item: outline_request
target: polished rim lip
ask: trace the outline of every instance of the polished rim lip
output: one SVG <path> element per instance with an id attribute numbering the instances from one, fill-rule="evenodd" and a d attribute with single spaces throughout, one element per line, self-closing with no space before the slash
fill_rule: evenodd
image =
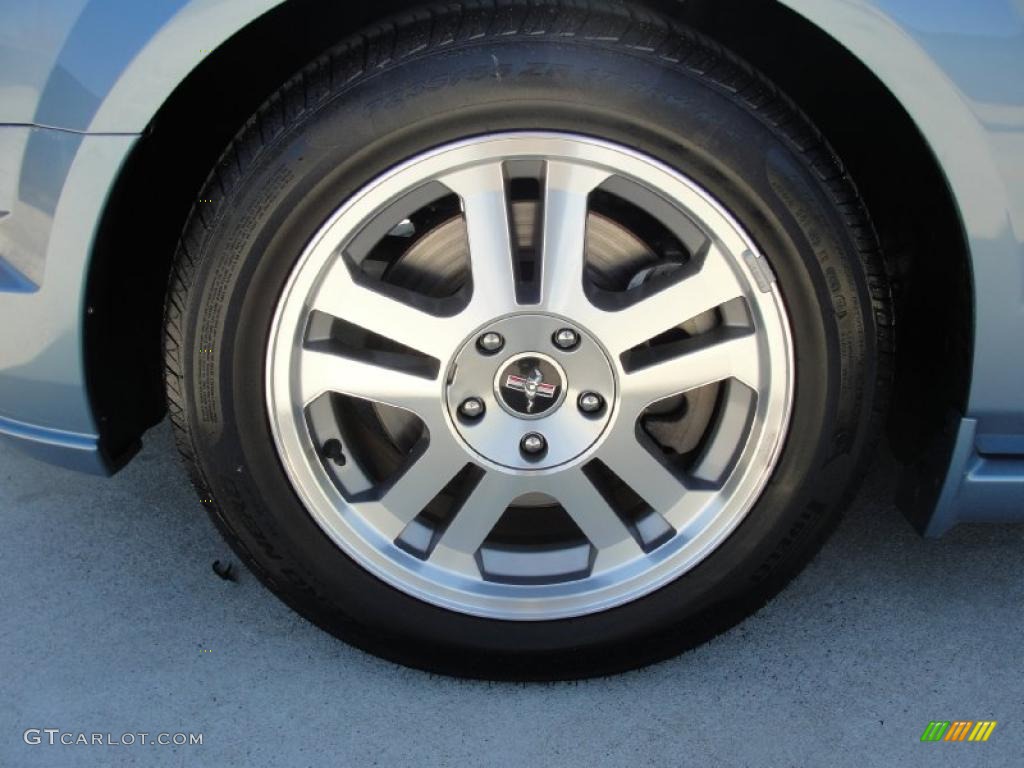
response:
<path id="1" fill-rule="evenodd" d="M 313 489 L 296 480 L 296 456 L 286 450 L 275 404 L 279 390 L 288 388 L 289 372 L 281 379 L 274 375 L 278 343 L 285 343 L 289 361 L 301 339 L 302 324 L 282 336 L 282 319 L 293 300 L 292 292 L 322 240 L 358 202 L 391 179 L 443 154 L 481 145 L 513 141 L 570 142 L 574 151 L 558 156 L 586 160 L 583 152 L 588 147 L 625 156 L 671 177 L 694 193 L 722 219 L 750 253 L 760 254 L 752 239 L 716 199 L 694 181 L 660 161 L 624 146 L 582 135 L 557 132 L 505 132 L 458 141 L 426 151 L 370 181 L 342 205 L 314 235 L 295 264 L 278 301 L 270 331 L 265 369 L 267 405 L 277 453 L 296 493 L 308 511 L 339 548 L 372 574 L 418 599 L 446 609 L 480 617 L 522 621 L 548 620 L 588 615 L 627 603 L 653 592 L 692 569 L 718 548 L 745 518 L 761 494 L 778 461 L 786 441 L 792 411 L 794 354 L 789 320 L 776 282 L 769 286 L 778 314 L 785 360 L 771 359 L 771 365 L 786 363 L 785 390 L 778 430 L 771 438 L 768 452 L 761 443 L 757 456 L 764 461 L 756 479 L 741 498 L 735 494 L 740 483 L 734 470 L 720 489 L 726 505 L 736 506 L 728 522 L 712 536 L 707 536 L 708 525 L 679 549 L 668 552 L 668 544 L 648 554 L 644 569 L 619 581 L 608 578 L 634 562 L 582 581 L 597 582 L 593 590 L 573 597 L 586 599 L 585 606 L 566 605 L 567 596 L 558 594 L 563 584 L 548 584 L 523 592 L 522 586 L 468 579 L 452 573 L 454 585 L 441 585 L 423 578 L 426 563 L 398 549 L 350 508 L 319 465 L 303 419 L 301 455 L 304 464 L 316 466 Z M 757 281 L 739 253 L 729 249 L 734 267 L 742 273 L 747 286 L 755 286 Z M 547 610 L 519 610 L 524 598 L 532 602 L 547 600 L 553 604 Z M 722 235 L 698 218 L 698 226 L 717 238 Z M 444 378 L 438 377 L 438 398 L 444 399 Z M 687 546 L 700 538 L 700 546 L 681 557 Z M 638 178 L 610 164 L 611 171 L 629 178 Z M 396 578 L 388 569 L 389 564 L 401 569 L 403 578 Z M 760 307 L 750 306 L 757 324 L 761 316 Z M 353 546 L 350 535 L 361 538 L 366 546 Z M 338 239 L 333 252 L 359 224 Z M 325 518 L 319 505 L 325 502 L 330 512 Z M 511 600 L 518 610 L 500 609 Z M 616 586 L 611 595 L 594 595 Z M 466 597 L 482 598 L 469 606 Z M 523 311 L 545 311 L 535 306 Z"/>

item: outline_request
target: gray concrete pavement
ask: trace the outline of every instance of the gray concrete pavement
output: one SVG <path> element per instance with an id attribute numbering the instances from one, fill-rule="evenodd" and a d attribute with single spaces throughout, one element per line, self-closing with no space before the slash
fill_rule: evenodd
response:
<path id="1" fill-rule="evenodd" d="M 0 766 L 146 765 L 527 766 L 1007 766 L 1024 764 L 1024 526 L 965 527 L 937 542 L 920 540 L 888 501 L 891 468 L 874 471 L 836 536 L 791 587 L 753 618 L 702 648 L 660 665 L 617 677 L 575 684 L 515 685 L 458 681 L 400 668 L 347 647 L 290 612 L 243 570 L 238 584 L 220 580 L 211 571 L 212 560 L 232 557 L 194 500 L 164 424 L 152 433 L 142 454 L 114 480 L 90 478 L 44 466 L 0 445 Z M 24 744 L 24 729 L 49 727 L 68 732 L 202 732 L 203 746 L 53 746 Z M 918 739 L 930 719 L 998 719 L 988 744 L 921 744 Z"/>

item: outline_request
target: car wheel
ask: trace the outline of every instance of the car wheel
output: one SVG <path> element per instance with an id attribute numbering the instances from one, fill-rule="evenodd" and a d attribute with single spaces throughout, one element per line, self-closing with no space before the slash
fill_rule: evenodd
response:
<path id="1" fill-rule="evenodd" d="M 319 57 L 270 98 L 233 141 L 208 179 L 182 235 L 166 307 L 167 393 L 178 442 L 204 503 L 227 540 L 266 585 L 308 619 L 359 647 L 405 664 L 459 675 L 510 678 L 573 678 L 627 669 L 677 653 L 734 624 L 772 596 L 816 552 L 862 472 L 885 405 L 891 352 L 888 294 L 872 230 L 844 168 L 804 116 L 763 77 L 713 43 L 651 15 L 616 4 L 483 5 L 414 12 L 367 30 Z"/>

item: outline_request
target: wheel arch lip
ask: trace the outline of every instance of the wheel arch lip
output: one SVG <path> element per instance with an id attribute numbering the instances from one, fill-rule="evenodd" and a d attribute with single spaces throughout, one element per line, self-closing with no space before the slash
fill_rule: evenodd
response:
<path id="1" fill-rule="evenodd" d="M 0 75 L 0 122 L 26 124 L 90 134 L 143 133 L 172 93 L 202 61 L 236 33 L 285 0 L 171 0 L 159 3 L 140 3 L 133 0 L 80 0 L 65 4 L 41 21 L 31 9 L 7 8 L 1 14 L 12 33 L 0 36 L 0 57 L 18 65 L 6 75 Z M 39 45 L 34 51 L 24 37 Z"/>

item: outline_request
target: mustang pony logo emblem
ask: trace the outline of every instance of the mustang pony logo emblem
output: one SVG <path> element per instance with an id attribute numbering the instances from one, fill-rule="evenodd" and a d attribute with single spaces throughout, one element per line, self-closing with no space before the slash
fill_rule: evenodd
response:
<path id="1" fill-rule="evenodd" d="M 505 388 L 524 392 L 527 399 L 527 413 L 533 412 L 536 397 L 553 398 L 557 389 L 556 385 L 543 382 L 543 373 L 536 367 L 529 376 L 525 377 L 514 374 L 509 374 L 505 383 Z"/>

